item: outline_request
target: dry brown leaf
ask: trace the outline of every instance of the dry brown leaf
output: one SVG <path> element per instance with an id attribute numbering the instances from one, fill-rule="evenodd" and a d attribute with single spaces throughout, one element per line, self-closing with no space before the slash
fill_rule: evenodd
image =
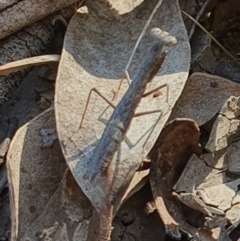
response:
<path id="1" fill-rule="evenodd" d="M 240 115 L 240 98 L 230 97 L 225 103 L 220 111 L 218 116 L 215 122 L 206 147 L 209 153 L 202 155 L 201 159 L 194 156 L 188 161 L 188 163 L 174 187 L 177 192 L 193 193 L 193 189 L 195 188 L 194 193 L 201 202 L 204 203 L 203 207 L 209 212 L 208 216 L 215 215 L 211 225 L 219 226 L 223 222 L 230 221 L 232 224 L 239 221 L 239 204 L 240 200 L 239 185 L 240 180 L 239 177 L 239 157 L 240 143 L 239 139 L 240 123 L 239 117 Z M 219 215 L 220 219 L 215 217 Z M 226 218 L 220 218 L 224 216 Z M 225 224 L 223 226 L 224 229 Z"/>
<path id="2" fill-rule="evenodd" d="M 60 63 L 56 86 L 56 99 L 55 104 L 58 133 L 63 151 L 71 171 L 78 183 L 86 192 L 86 188 L 81 180 L 89 165 L 88 163 L 93 155 L 95 145 L 102 134 L 106 123 L 112 113 L 112 109 L 102 98 L 95 94 L 92 95 L 82 127 L 79 131 L 79 126 L 90 90 L 95 87 L 110 100 L 115 96 L 112 90 L 116 90 L 123 75 L 123 71 L 134 46 L 141 32 L 157 1 L 125 1 L 120 2 L 112 1 L 88 1 L 86 7 L 80 8 L 71 21 L 67 29 L 63 51 Z M 167 119 L 170 114 L 170 110 L 166 100 L 166 88 L 162 90 L 164 96 L 159 95 L 155 97 L 152 95 L 143 99 L 137 110 L 139 112 L 160 109 L 163 113 L 162 117 L 144 148 L 144 151 L 142 147 L 151 129 L 159 117 L 159 113 L 138 117 L 133 120 L 125 141 L 121 146 L 121 153 L 116 154 L 113 161 L 118 157 L 121 164 L 124 160 L 126 170 L 121 169 L 117 170 L 118 167 L 112 165 L 115 172 L 112 180 L 107 181 L 117 189 L 110 195 L 115 198 L 114 203 L 121 199 L 126 187 L 126 183 L 130 181 L 137 167 L 152 147 Z M 188 38 L 181 17 L 180 11 L 176 1 L 164 1 L 160 8 L 155 15 L 149 29 L 156 27 L 163 28 L 176 37 L 179 42 L 168 54 L 162 69 L 152 82 L 149 89 L 153 89 L 163 84 L 169 84 L 169 103 L 173 107 L 181 92 L 188 74 L 190 56 Z M 141 67 L 139 63 L 146 53 L 146 49 L 154 43 L 149 35 L 145 35 L 140 44 L 129 71 L 131 79 L 135 78 Z M 86 193 L 98 209 L 109 194 L 105 192 L 105 186 L 101 187 L 96 183 L 89 190 L 97 193 L 93 197 Z M 125 81 L 113 104 L 117 104 L 125 92 L 127 85 Z M 122 194 L 115 195 L 121 188 Z"/>
<path id="3" fill-rule="evenodd" d="M 174 108 L 170 117 L 171 120 L 178 118 L 189 118 L 194 119 L 199 126 L 203 125 L 214 117 L 220 110 L 227 99 L 231 96 L 240 96 L 240 85 L 218 76 L 211 75 L 203 73 L 195 73 L 190 76 L 182 93 L 182 94 Z"/>
<path id="4" fill-rule="evenodd" d="M 149 178 L 157 210 L 165 226 L 166 233 L 174 238 L 181 239 L 181 234 L 178 229 L 180 229 L 190 234 L 197 240 L 197 230 L 186 221 L 188 217 L 184 214 L 184 210 L 180 203 L 172 194 L 173 188 L 172 190 L 173 183 L 177 180 L 189 157 L 194 153 L 199 154 L 201 153 L 201 149 L 199 145 L 200 130 L 194 121 L 190 119 L 176 119 L 165 126 L 156 143 L 151 154 L 151 159 L 152 159 Z M 201 219 L 194 214 L 188 214 L 194 217 L 196 222 L 197 218 L 201 223 Z"/>
<path id="5" fill-rule="evenodd" d="M 190 193 L 196 188 L 200 185 L 202 189 L 203 188 L 211 183 L 214 185 L 215 182 L 220 183 L 223 177 L 221 172 L 217 169 L 214 169 L 210 166 L 206 165 L 205 160 L 208 158 L 212 160 L 213 159 L 212 154 L 204 154 L 202 159 L 196 155 L 192 155 L 189 159 L 179 179 L 173 187 L 176 192 L 183 192 Z"/>
<path id="6" fill-rule="evenodd" d="M 62 191 L 63 185 L 62 180 L 66 167 L 65 161 L 62 155 L 60 147 L 57 140 L 50 146 L 43 147 L 45 141 L 42 138 L 41 132 L 45 130 L 46 132 L 55 129 L 55 123 L 53 110 L 48 110 L 35 118 L 30 122 L 18 130 L 11 144 L 7 157 L 8 175 L 10 192 L 11 212 L 12 221 L 11 240 L 19 240 L 24 241 L 28 239 L 33 241 L 46 240 L 50 237 L 60 241 L 65 241 L 75 233 L 79 229 L 78 225 L 82 225 L 89 220 L 91 206 L 88 200 L 78 187 L 75 191 L 74 195 L 78 195 L 75 206 L 66 205 L 69 201 L 70 197 L 63 194 Z M 68 215 L 74 207 L 79 215 L 77 222 L 72 223 L 69 219 Z M 68 194 L 71 190 L 70 187 L 65 185 L 68 189 Z M 62 199 L 64 204 L 62 209 Z M 71 185 L 72 190 L 75 187 Z M 74 241 L 75 239 L 68 239 Z"/>
<path id="7" fill-rule="evenodd" d="M 53 109 L 40 115 L 17 131 L 17 132 L 11 143 L 7 157 L 8 176 L 10 191 L 11 189 L 10 195 L 12 218 L 12 225 L 11 240 L 24 240 L 24 238 L 33 236 L 37 226 L 39 232 L 46 225 L 50 225 L 54 221 L 54 217 L 50 215 L 43 218 L 40 217 L 45 210 L 49 208 L 48 205 L 56 205 L 51 212 L 52 215 L 57 212 L 60 207 L 56 202 L 56 198 L 60 198 L 60 185 L 63 174 L 66 167 L 64 159 L 60 154 L 61 152 L 59 145 L 56 140 L 53 146 L 43 149 L 42 146 L 42 139 L 39 132 L 43 129 L 49 127 L 55 128 L 54 127 L 55 122 L 53 116 Z"/>

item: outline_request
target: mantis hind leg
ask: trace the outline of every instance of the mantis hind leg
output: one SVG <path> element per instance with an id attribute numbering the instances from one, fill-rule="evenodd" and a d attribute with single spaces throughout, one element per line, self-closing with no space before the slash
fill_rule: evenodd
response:
<path id="1" fill-rule="evenodd" d="M 95 88 L 91 89 L 87 99 L 85 107 L 83 113 L 81 121 L 79 126 L 79 130 L 82 127 L 84 119 L 87 109 L 91 96 L 91 95 L 94 91 L 96 93 L 104 100 L 112 107 L 115 108 L 115 105 L 109 100 L 105 97 L 104 96 L 102 93 Z"/>
<path id="2" fill-rule="evenodd" d="M 115 108 L 115 105 L 111 102 L 113 101 L 108 100 L 100 91 L 95 88 L 92 88 L 89 93 L 85 106 L 83 112 L 81 120 L 78 128 L 77 131 L 74 132 L 69 139 L 73 139 L 71 138 L 76 134 L 78 130 L 82 128 L 83 124 L 84 118 L 85 117 L 89 102 L 91 98 L 92 93 L 95 92 L 97 94 L 104 100 L 113 108 Z"/>

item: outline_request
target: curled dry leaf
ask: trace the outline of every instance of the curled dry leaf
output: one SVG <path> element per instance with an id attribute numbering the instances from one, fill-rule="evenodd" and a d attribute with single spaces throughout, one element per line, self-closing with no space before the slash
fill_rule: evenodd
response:
<path id="1" fill-rule="evenodd" d="M 197 155 L 193 154 L 189 159 L 180 177 L 174 186 L 174 190 L 179 193 L 181 192 L 192 193 L 193 190 L 199 186 L 203 188 L 210 183 L 220 182 L 221 181 L 223 177 L 221 171 L 218 170 L 220 169 L 213 169 L 210 165 L 206 165 L 205 161 L 209 159 L 212 161 L 214 159 L 211 154 L 206 154 L 202 155 L 202 158 L 198 157 Z"/>
<path id="2" fill-rule="evenodd" d="M 126 0 L 121 2 L 111 1 L 88 1 L 85 8 L 80 8 L 70 22 L 66 34 L 63 51 L 60 63 L 56 86 L 56 99 L 55 103 L 57 126 L 61 146 L 68 165 L 79 185 L 83 185 L 82 178 L 89 167 L 87 163 L 93 156 L 95 147 L 102 134 L 108 120 L 113 110 L 105 100 L 95 93 L 91 95 L 81 129 L 79 127 L 91 88 L 95 88 L 103 94 L 107 99 L 112 100 L 122 78 L 124 69 L 135 44 L 141 32 L 157 1 L 136 1 Z M 136 112 L 142 112 L 154 110 L 162 111 L 162 117 L 156 126 L 153 133 L 147 142 L 143 151 L 143 146 L 149 133 L 159 117 L 160 112 L 134 118 L 128 131 L 125 140 L 121 145 L 121 151 L 115 154 L 111 167 L 114 173 L 106 185 L 110 187 L 113 206 L 119 201 L 127 188 L 126 184 L 130 181 L 136 169 L 152 147 L 171 111 L 166 101 L 167 88 L 161 90 L 164 95 L 153 95 L 143 98 Z M 150 90 L 167 83 L 169 88 L 169 104 L 173 107 L 181 92 L 189 71 L 189 44 L 177 1 L 164 1 L 153 18 L 150 28 L 155 27 L 163 28 L 179 40 L 177 45 L 168 53 L 162 69 L 153 80 L 148 90 Z M 135 79 L 141 68 L 141 60 L 154 41 L 147 34 L 142 40 L 130 66 L 129 72 L 131 78 Z M 98 210 L 109 194 L 105 186 L 100 186 L 96 184 L 90 186 L 88 190 L 101 193 L 94 196 L 88 196 L 94 203 Z M 128 87 L 124 80 L 117 97 L 113 100 L 114 106 L 118 103 Z M 116 165 L 124 161 L 125 165 Z"/>
<path id="3" fill-rule="evenodd" d="M 177 180 L 189 157 L 194 153 L 199 154 L 201 153 L 201 149 L 199 145 L 199 140 L 200 132 L 198 127 L 194 121 L 190 119 L 176 119 L 165 126 L 156 143 L 153 150 L 150 154 L 152 162 L 151 161 L 150 175 L 149 177 L 155 203 L 158 212 L 165 226 L 166 233 L 174 238 L 180 239 L 181 237 L 180 229 L 188 233 L 197 240 L 197 230 L 190 225 L 188 223 L 184 214 L 184 210 L 180 203 L 172 194 L 173 188 L 172 190 L 173 183 Z M 194 215 L 187 215 L 190 216 L 194 216 L 196 221 L 197 214 L 195 212 Z"/>
<path id="4" fill-rule="evenodd" d="M 210 135 L 208 142 L 205 147 L 209 152 L 216 153 L 227 148 L 234 138 L 235 138 L 239 135 L 240 125 L 239 116 L 240 118 L 240 103 L 239 98 L 231 97 L 226 101 L 221 110 L 215 122 L 214 121 L 213 129 Z M 221 167 L 223 166 L 219 167 L 217 168 L 223 168 Z"/>
<path id="5" fill-rule="evenodd" d="M 174 108 L 170 117 L 171 121 L 172 120 L 177 117 L 190 118 L 194 119 L 199 126 L 203 125 L 214 117 L 220 110 L 227 99 L 231 96 L 240 96 L 240 85 L 223 78 L 203 73 L 195 73 L 190 76 L 187 82 L 182 94 Z"/>
<path id="6" fill-rule="evenodd" d="M 240 200 L 239 187 L 240 176 L 239 173 L 239 156 L 240 144 L 239 140 L 240 122 L 240 98 L 230 97 L 225 103 L 216 119 L 208 141 L 205 148 L 211 153 L 204 154 L 199 158 L 193 155 L 189 160 L 174 188 L 178 193 L 185 192 L 193 194 L 191 189 L 196 188 L 195 195 L 204 205 L 205 210 L 208 210 L 208 216 L 215 215 L 214 219 L 209 221 L 212 226 L 220 226 L 226 223 L 226 219 L 232 223 L 239 221 Z"/>

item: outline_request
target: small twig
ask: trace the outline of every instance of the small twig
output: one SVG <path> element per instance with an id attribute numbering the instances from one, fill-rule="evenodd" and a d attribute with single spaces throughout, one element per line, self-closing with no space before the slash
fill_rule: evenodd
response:
<path id="1" fill-rule="evenodd" d="M 197 22 L 198 21 L 204 12 L 210 0 L 209 0 L 205 1 L 205 2 L 198 13 L 196 17 Z M 189 40 L 191 39 L 193 35 L 195 30 L 195 26 L 196 26 L 194 23 L 190 31 L 189 36 Z"/>
<path id="2" fill-rule="evenodd" d="M 0 67 L 0 76 L 2 76 L 10 73 L 15 72 L 24 68 L 35 66 L 47 63 L 58 62 L 59 62 L 60 58 L 60 55 L 41 55 L 43 56 L 39 56 L 27 58 L 8 63 L 1 66 Z"/>

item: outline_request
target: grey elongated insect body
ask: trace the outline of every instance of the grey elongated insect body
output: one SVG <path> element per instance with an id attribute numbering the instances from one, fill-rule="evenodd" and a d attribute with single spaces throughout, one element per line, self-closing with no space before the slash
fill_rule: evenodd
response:
<path id="1" fill-rule="evenodd" d="M 135 112 L 141 101 L 141 99 L 157 89 L 145 93 L 148 83 L 151 82 L 161 67 L 167 54 L 167 50 L 166 46 L 170 46 L 176 44 L 176 38 L 172 36 L 168 33 L 160 30 L 155 29 L 154 39 L 153 44 L 149 51 L 145 54 L 144 58 L 140 66 L 142 66 L 138 74 L 131 83 L 125 94 L 114 110 L 110 118 L 100 139 L 92 145 L 87 147 L 83 152 L 79 154 L 79 158 L 77 163 L 79 172 L 78 183 L 85 194 L 90 200 L 92 204 L 98 212 L 100 219 L 99 241 L 109 241 L 112 229 L 112 220 L 119 206 L 125 190 L 142 161 L 143 155 L 142 151 L 130 149 L 125 158 L 121 158 L 121 145 L 125 138 L 134 117 L 141 116 Z M 143 144 L 142 149 L 143 150 L 144 146 L 155 127 L 155 124 L 149 131 L 148 136 Z M 144 112 L 145 114 L 162 112 L 159 110 Z M 113 107 L 114 107 L 109 100 L 104 99 Z M 85 113 L 87 107 L 87 103 L 83 112 Z M 156 88 L 158 89 L 167 85 L 163 85 Z M 84 114 L 80 126 L 81 129 Z M 160 114 L 158 120 L 162 117 Z"/>
<path id="2" fill-rule="evenodd" d="M 161 32 L 158 31 L 158 41 L 154 43 L 147 55 L 144 61 L 143 67 L 140 71 L 137 76 L 132 82 L 129 88 L 119 103 L 114 110 L 110 118 L 102 136 L 94 152 L 94 155 L 91 162 L 91 175 L 93 178 L 95 174 L 99 172 L 104 172 L 113 158 L 114 154 L 118 151 L 120 145 L 124 138 L 134 116 L 136 110 L 147 87 L 147 84 L 152 80 L 159 70 L 161 66 L 164 61 L 167 51 L 163 51 L 163 47 L 165 44 L 170 46 L 176 43 L 176 38 L 170 35 L 166 32 L 159 29 Z"/>
<path id="3" fill-rule="evenodd" d="M 119 103 L 115 108 L 110 118 L 100 139 L 86 162 L 88 164 L 85 168 L 85 173 L 80 183 L 83 190 L 99 213 L 100 219 L 99 241 L 109 241 L 112 229 L 112 220 L 114 216 L 116 196 L 120 194 L 123 188 L 130 180 L 141 163 L 141 158 L 135 158 L 136 160 L 130 166 L 120 159 L 112 165 L 110 165 L 113 160 L 115 153 L 118 152 L 135 115 L 135 112 L 146 90 L 148 84 L 155 76 L 161 67 L 168 52 L 163 48 L 166 46 L 173 46 L 176 42 L 176 38 L 172 36 L 168 33 L 160 30 L 155 30 L 155 39 L 158 38 L 145 56 L 143 66 L 135 79 L 131 83 L 125 94 Z M 118 176 L 119 180 L 114 180 L 115 173 L 112 169 L 116 168 L 120 172 L 127 172 Z M 94 184 L 95 190 L 90 190 Z M 114 167 L 118 164 L 119 168 Z"/>

